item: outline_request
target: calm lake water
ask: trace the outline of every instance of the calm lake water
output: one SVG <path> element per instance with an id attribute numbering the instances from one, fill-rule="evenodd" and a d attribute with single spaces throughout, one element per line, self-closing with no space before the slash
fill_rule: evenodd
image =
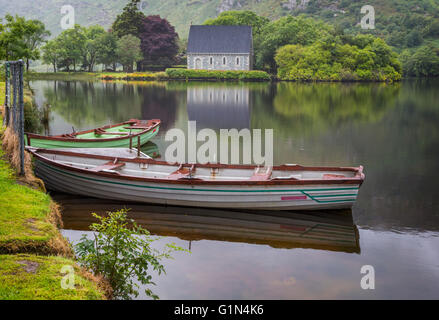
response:
<path id="1" fill-rule="evenodd" d="M 131 118 L 159 118 L 163 122 L 159 134 L 143 151 L 156 155 L 163 155 L 167 145 L 163 136 L 171 127 L 186 130 L 188 120 L 197 120 L 197 128 L 231 128 L 274 128 L 274 162 L 310 165 L 364 166 L 366 177 L 353 211 L 279 214 L 178 208 L 119 203 L 57 194 L 53 196 L 64 206 L 65 234 L 72 241 L 78 240 L 91 221 L 89 212 L 111 210 L 126 206 L 132 208 L 132 216 L 153 233 L 164 237 L 155 244 L 159 247 L 168 242 L 173 242 L 185 248 L 190 248 L 191 253 L 176 253 L 175 259 L 164 262 L 168 274 L 155 278 L 156 286 L 151 289 L 163 299 L 282 299 L 305 298 L 356 299 L 439 298 L 439 80 L 409 80 L 395 84 L 301 84 L 293 83 L 259 84 L 180 82 L 109 83 L 92 82 L 34 81 L 30 82 L 40 108 L 50 104 L 49 122 L 41 130 L 48 134 L 56 134 L 97 127 L 105 124 L 121 122 Z M 360 285 L 362 265 L 372 265 L 375 271 L 375 290 L 363 290 Z"/>

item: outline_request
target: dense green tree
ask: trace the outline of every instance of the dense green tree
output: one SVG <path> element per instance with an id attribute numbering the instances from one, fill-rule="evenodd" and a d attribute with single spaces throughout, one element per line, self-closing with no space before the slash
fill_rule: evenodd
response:
<path id="1" fill-rule="evenodd" d="M 41 45 L 50 34 L 50 32 L 46 30 L 44 24 L 37 20 L 26 20 L 24 17 L 14 16 L 8 14 L 5 17 L 6 22 L 0 35 L 1 55 L 7 60 L 11 60 L 24 59 L 26 62 L 26 68 L 29 69 L 29 60 L 35 60 L 40 58 L 39 46 Z"/>
<path id="2" fill-rule="evenodd" d="M 5 59 L 6 55 L 6 51 L 4 45 L 4 40 L 2 35 L 3 33 L 4 27 L 2 23 L 2 19 L 0 19 L 0 59 Z"/>
<path id="3" fill-rule="evenodd" d="M 57 65 L 64 67 L 66 71 L 70 71 L 70 67 L 73 66 L 73 70 L 76 71 L 76 67 L 81 61 L 82 63 L 86 50 L 86 45 L 87 39 L 85 33 L 85 29 L 77 24 L 72 29 L 68 29 L 62 32 L 57 38 L 59 45 L 61 57 L 60 61 Z"/>
<path id="4" fill-rule="evenodd" d="M 401 65 L 397 58 L 396 54 L 387 46 L 383 40 L 369 35 L 361 35 L 354 37 L 348 37 L 343 40 L 339 37 L 329 37 L 319 40 L 312 44 L 308 45 L 287 45 L 280 48 L 277 52 L 275 59 L 278 66 L 278 78 L 286 80 L 315 81 L 370 80 L 383 81 L 393 81 L 401 79 Z"/>
<path id="5" fill-rule="evenodd" d="M 404 73 L 409 76 L 425 77 L 432 76 L 439 76 L 439 49 L 432 46 L 422 46 L 416 50 L 414 54 L 410 54 L 408 50 L 402 52 L 400 56 L 403 64 Z"/>
<path id="6" fill-rule="evenodd" d="M 42 48 L 43 53 L 42 58 L 44 63 L 48 64 L 52 64 L 54 72 L 57 72 L 57 67 L 62 58 L 62 49 L 61 49 L 59 41 L 55 39 L 47 42 Z"/>
<path id="7" fill-rule="evenodd" d="M 85 42 L 83 54 L 83 63 L 86 68 L 88 68 L 88 72 L 92 72 L 99 55 L 101 48 L 101 40 L 106 34 L 105 30 L 100 26 L 91 26 L 88 28 L 84 29 Z"/>
<path id="8" fill-rule="evenodd" d="M 427 28 L 426 33 L 428 36 L 435 37 L 439 37 L 439 19 L 436 19 L 432 21 L 431 22 Z"/>
<path id="9" fill-rule="evenodd" d="M 274 57 L 277 49 L 288 44 L 293 44 L 308 45 L 326 36 L 333 31 L 332 27 L 322 22 L 301 15 L 296 17 L 292 16 L 287 16 L 283 17 L 278 20 L 269 23 L 262 27 L 261 33 L 254 39 L 255 55 L 255 66 L 259 69 L 267 69 L 271 71 L 274 71 L 276 67 Z"/>
<path id="10" fill-rule="evenodd" d="M 131 0 L 124 8 L 121 14 L 118 15 L 113 23 L 112 28 L 112 32 L 119 38 L 120 38 L 126 35 L 132 35 L 139 38 L 140 34 L 141 24 L 142 26 L 142 20 L 146 16 L 139 10 L 138 6 L 141 0 Z"/>
<path id="11" fill-rule="evenodd" d="M 141 50 L 140 45 L 141 44 L 140 39 L 132 35 L 125 35 L 118 40 L 117 43 L 116 53 L 118 57 L 118 61 L 123 65 L 124 71 L 129 72 L 133 72 L 133 63 L 140 60 L 142 58 L 142 54 Z"/>
<path id="12" fill-rule="evenodd" d="M 140 0 L 131 0 L 124 8 L 122 13 L 117 16 L 112 26 L 112 30 L 117 37 L 120 38 L 126 35 L 132 35 L 140 39 L 141 30 L 143 22 L 142 22 L 145 16 L 139 9 Z M 137 64 L 137 71 L 141 71 L 142 64 L 140 59 Z"/>
<path id="13" fill-rule="evenodd" d="M 116 67 L 117 57 L 116 53 L 117 43 L 117 38 L 114 33 L 110 30 L 100 37 L 97 40 L 98 51 L 97 62 L 102 64 L 106 67 L 111 65 L 114 71 L 116 71 Z"/>
<path id="14" fill-rule="evenodd" d="M 204 22 L 205 25 L 247 25 L 252 27 L 253 36 L 259 35 L 263 28 L 270 20 L 265 17 L 259 16 L 255 13 L 251 11 L 223 11 L 218 17 L 213 19 L 209 19 Z"/>
<path id="15" fill-rule="evenodd" d="M 407 36 L 407 40 L 406 42 L 408 47 L 414 47 L 418 46 L 423 42 L 423 38 L 421 32 L 417 29 L 413 29 Z"/>
<path id="16" fill-rule="evenodd" d="M 25 43 L 27 53 L 25 57 L 26 61 L 26 71 L 30 70 L 29 69 L 29 59 L 36 60 L 40 58 L 39 48 L 46 40 L 46 38 L 50 36 L 50 32 L 45 29 L 45 24 L 38 20 L 28 20 L 26 24 L 27 24 L 25 31 L 23 35 L 23 40 Z"/>

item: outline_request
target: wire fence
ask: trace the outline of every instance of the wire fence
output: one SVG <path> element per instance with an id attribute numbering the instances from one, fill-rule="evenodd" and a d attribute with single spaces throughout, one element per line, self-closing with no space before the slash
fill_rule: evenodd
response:
<path id="1" fill-rule="evenodd" d="M 18 138 L 19 143 L 20 163 L 19 174 L 24 175 L 24 112 L 23 89 L 23 74 L 24 64 L 22 60 L 16 61 L 5 61 L 5 90 L 4 117 L 3 121 L 5 126 L 11 128 Z"/>

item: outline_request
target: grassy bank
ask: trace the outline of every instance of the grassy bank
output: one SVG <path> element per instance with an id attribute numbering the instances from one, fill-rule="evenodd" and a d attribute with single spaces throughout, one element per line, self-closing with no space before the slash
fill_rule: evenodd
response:
<path id="1" fill-rule="evenodd" d="M 100 73 L 78 72 L 46 72 L 48 73 L 40 72 L 29 72 L 25 74 L 25 80 L 56 80 L 65 81 L 69 80 L 74 81 L 74 80 L 83 81 L 92 81 L 97 80 Z"/>
<path id="2" fill-rule="evenodd" d="M 15 255 L 0 255 L 0 300 L 7 300 L 98 300 L 106 298 L 101 290 L 97 287 L 95 280 L 85 273 L 77 266 L 73 260 L 60 257 L 48 257 L 25 254 L 19 254 Z M 71 269 L 74 273 L 75 277 L 71 288 L 62 289 L 63 276 L 64 278 Z M 67 278 L 64 284 L 69 285 Z M 66 273 L 61 273 L 62 269 Z"/>
<path id="3" fill-rule="evenodd" d="M 195 80 L 218 81 L 270 81 L 271 78 L 269 74 L 263 71 L 251 70 L 253 71 L 230 71 L 192 70 L 181 68 L 169 68 L 164 72 L 135 72 L 131 73 L 119 72 L 98 72 L 94 73 L 82 72 L 70 72 L 42 73 L 30 72 L 24 77 L 28 80 L 50 80 L 71 81 L 75 80 L 90 81 L 100 80 L 117 81 L 158 81 L 181 80 Z"/>
<path id="4" fill-rule="evenodd" d="M 3 150 L 0 150 L 0 196 L 1 200 L 0 205 L 0 253 L 34 252 L 35 253 L 72 255 L 69 245 L 59 232 L 56 226 L 60 223 L 59 213 L 56 206 L 47 194 L 29 187 L 20 179 L 17 184 L 14 170 L 12 170 L 8 162 L 5 160 L 6 156 Z"/>
<path id="5" fill-rule="evenodd" d="M 56 205 L 47 194 L 39 190 L 38 183 L 31 187 L 29 181 L 37 181 L 29 178 L 30 161 L 25 161 L 28 167 L 26 177 L 17 177 L 15 171 L 10 165 L 11 155 L 0 148 L 0 290 L 0 299 L 101 299 L 105 298 L 104 290 L 99 287 L 103 284 L 90 275 L 80 269 L 73 258 L 73 254 L 69 244 L 58 229 L 61 225 L 60 213 Z M 75 289 L 63 289 L 60 284 L 63 276 L 60 269 L 65 265 L 72 266 L 75 271 Z M 2 126 L 2 117 L 0 113 L 0 129 L 1 145 L 9 148 L 15 144 L 11 136 Z M 0 105 L 4 104 L 4 83 L 0 83 Z"/>
<path id="6" fill-rule="evenodd" d="M 164 72 L 139 72 L 129 73 L 119 72 L 121 73 L 115 72 L 106 72 L 104 73 L 100 73 L 97 77 L 102 80 L 112 80 L 135 81 L 158 81 L 169 80 L 167 74 Z"/>

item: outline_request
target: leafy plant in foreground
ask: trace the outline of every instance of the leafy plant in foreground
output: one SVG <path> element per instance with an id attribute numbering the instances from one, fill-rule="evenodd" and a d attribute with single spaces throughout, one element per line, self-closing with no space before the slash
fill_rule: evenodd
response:
<path id="1" fill-rule="evenodd" d="M 130 299 L 139 295 L 138 289 L 139 285 L 135 282 L 136 280 L 143 285 L 155 285 L 149 272 L 151 269 L 160 274 L 165 272 L 164 266 L 159 262 L 164 258 L 171 258 L 171 253 L 175 251 L 187 251 L 172 244 L 166 244 L 166 249 L 162 252 L 151 247 L 151 243 L 158 239 L 151 237 L 149 231 L 139 226 L 132 220 L 127 220 L 127 215 L 128 209 L 121 209 L 120 211 L 112 212 L 108 212 L 108 217 L 102 217 L 93 212 L 92 215 L 99 220 L 99 223 L 94 223 L 89 227 L 94 233 L 94 239 L 88 239 L 86 235 L 83 235 L 79 243 L 75 245 L 75 250 L 80 263 L 95 274 L 99 274 L 105 277 L 109 282 L 113 289 L 113 295 L 115 299 Z M 154 299 L 160 298 L 153 293 L 150 289 L 145 289 L 145 293 Z"/>

